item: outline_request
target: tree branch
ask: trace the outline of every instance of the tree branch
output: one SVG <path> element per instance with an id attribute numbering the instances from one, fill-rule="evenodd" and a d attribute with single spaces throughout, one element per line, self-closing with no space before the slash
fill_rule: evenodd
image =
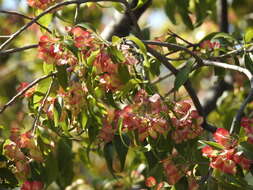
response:
<path id="1" fill-rule="evenodd" d="M 180 50 L 184 51 L 189 54 L 193 57 L 195 58 L 198 63 L 198 64 L 202 65 L 203 63 L 202 64 L 202 59 L 196 54 L 192 51 L 187 48 L 176 44 L 163 42 L 154 41 L 150 41 L 144 40 L 142 41 L 147 45 L 154 45 L 161 46 L 173 49 L 174 50 Z"/>
<path id="2" fill-rule="evenodd" d="M 38 46 L 38 44 L 32 44 L 34 45 L 30 45 L 19 48 L 14 48 L 6 50 L 0 51 L 0 55 L 5 55 L 13 53 L 22 51 L 34 48 L 37 48 Z"/>
<path id="3" fill-rule="evenodd" d="M 24 18 L 24 19 L 33 20 L 34 18 L 27 16 L 17 12 L 13 11 L 0 10 L 0 13 L 4 13 L 5 14 L 18 16 Z M 47 32 L 52 33 L 52 31 L 48 28 L 45 26 L 44 26 L 38 22 L 36 21 L 35 23 L 47 31 Z"/>
<path id="4" fill-rule="evenodd" d="M 37 125 L 38 121 L 41 115 L 43 109 L 45 105 L 46 101 L 49 96 L 50 92 L 52 88 L 53 84 L 54 81 L 52 80 L 45 96 L 43 99 L 42 103 L 39 108 L 38 110 L 38 114 L 35 119 L 31 130 L 34 135 L 34 131 L 35 132 Z"/>
<path id="5" fill-rule="evenodd" d="M 61 7 L 73 4 L 81 4 L 89 2 L 99 2 L 103 1 L 114 2 L 119 2 L 125 4 L 125 1 L 123 0 L 73 0 L 71 1 L 65 1 L 54 5 L 48 8 L 40 14 L 34 18 L 32 20 L 22 27 L 17 31 L 13 34 L 12 34 L 10 38 L 5 41 L 0 47 L 0 51 L 2 50 L 18 36 L 29 27 L 34 23 L 37 21 L 42 17 L 47 14 Z"/>
<path id="6" fill-rule="evenodd" d="M 253 76 L 251 72 L 247 69 L 236 65 L 232 65 L 221 62 L 207 60 L 203 60 L 204 65 L 208 66 L 212 66 L 219 67 L 231 70 L 237 71 L 243 73 L 249 80 L 251 84 L 251 88 L 253 88 L 253 84 L 252 80 Z"/>
<path id="7" fill-rule="evenodd" d="M 243 73 L 249 79 L 251 88 L 249 93 L 248 95 L 241 105 L 236 115 L 233 119 L 232 124 L 230 129 L 230 133 L 238 133 L 240 128 L 239 127 L 243 114 L 245 108 L 250 101 L 252 101 L 253 97 L 253 76 L 251 72 L 247 69 L 236 65 L 232 65 L 220 62 L 211 61 L 207 60 L 203 60 L 204 65 L 213 66 L 219 67 L 236 71 Z"/>
<path id="8" fill-rule="evenodd" d="M 113 35 L 115 35 L 120 37 L 124 37 L 128 35 L 129 35 L 133 25 L 133 23 L 131 19 L 129 19 L 129 15 L 125 13 L 124 15 L 120 16 L 120 18 L 115 22 L 113 21 L 107 25 L 103 32 L 101 34 L 102 38 L 103 38 L 110 41 Z M 136 22 L 138 21 L 141 16 L 152 3 L 152 0 L 148 0 L 143 6 L 137 9 L 133 10 L 133 14 L 135 18 Z M 139 0 L 133 0 L 129 6 L 131 8 L 137 7 L 136 6 Z"/>
<path id="9" fill-rule="evenodd" d="M 48 75 L 43 76 L 39 78 L 38 78 L 32 82 L 26 87 L 19 92 L 10 100 L 0 109 L 0 114 L 2 113 L 10 106 L 15 102 L 16 102 L 18 98 L 24 95 L 26 91 L 27 91 L 35 85 L 41 81 L 48 78 L 56 75 L 57 73 L 58 72 L 54 72 Z"/>

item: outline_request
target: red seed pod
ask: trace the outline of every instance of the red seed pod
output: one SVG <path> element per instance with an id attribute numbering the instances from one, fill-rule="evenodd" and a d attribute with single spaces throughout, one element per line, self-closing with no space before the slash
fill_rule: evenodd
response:
<path id="1" fill-rule="evenodd" d="M 156 179 L 152 176 L 148 177 L 145 181 L 145 185 L 148 187 L 154 187 L 157 183 Z"/>

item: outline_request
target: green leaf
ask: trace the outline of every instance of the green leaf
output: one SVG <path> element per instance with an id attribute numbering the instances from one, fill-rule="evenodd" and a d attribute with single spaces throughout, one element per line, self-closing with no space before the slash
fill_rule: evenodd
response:
<path id="1" fill-rule="evenodd" d="M 199 140 L 200 143 L 206 145 L 213 147 L 213 148 L 221 150 L 225 148 L 224 147 L 218 143 L 211 141 Z"/>
<path id="2" fill-rule="evenodd" d="M 41 102 L 41 101 L 44 97 L 46 93 L 47 92 L 50 85 L 52 79 L 50 78 L 43 80 L 36 86 L 35 92 L 33 96 L 33 107 L 34 109 L 39 106 L 39 105 Z"/>
<path id="3" fill-rule="evenodd" d="M 158 181 L 162 181 L 163 179 L 163 174 L 164 176 L 163 172 L 160 172 L 164 170 L 163 167 L 163 166 L 161 162 L 158 162 L 153 168 L 148 171 L 149 176 L 151 176 L 156 177 L 154 178 Z"/>
<path id="4" fill-rule="evenodd" d="M 115 2 L 111 4 L 113 5 L 112 6 L 119 12 L 123 14 L 125 10 L 123 5 L 122 4 L 122 3 Z"/>
<path id="5" fill-rule="evenodd" d="M 78 57 L 78 53 L 79 51 L 77 47 L 75 47 L 74 42 L 71 40 L 67 39 L 63 41 L 63 42 L 68 50 L 72 52 L 76 57 Z"/>
<path id="6" fill-rule="evenodd" d="M 107 164 L 107 166 L 109 170 L 112 174 L 112 176 L 114 172 L 113 168 L 113 164 L 114 150 L 113 144 L 110 142 L 111 143 L 107 143 L 104 147 L 104 151 L 103 149 L 104 156 Z"/>
<path id="7" fill-rule="evenodd" d="M 246 53 L 244 56 L 245 67 L 252 73 L 253 73 L 253 62 L 250 56 L 250 54 Z"/>
<path id="8" fill-rule="evenodd" d="M 54 67 L 55 68 L 53 64 L 49 64 L 45 62 L 43 64 L 43 68 L 44 74 L 47 74 L 45 75 L 49 74 L 54 71 Z"/>
<path id="9" fill-rule="evenodd" d="M 63 138 L 61 138 L 58 143 L 57 152 L 57 158 L 59 172 L 59 176 L 57 180 L 57 182 L 61 188 L 61 189 L 65 189 L 65 187 L 71 184 L 74 175 L 73 168 L 73 160 L 72 145 L 71 140 Z"/>
<path id="10" fill-rule="evenodd" d="M 94 26 L 92 24 L 88 23 L 80 23 L 75 26 L 77 26 L 81 27 L 85 29 L 88 29 L 92 31 L 96 32 L 96 28 L 94 28 Z"/>
<path id="11" fill-rule="evenodd" d="M 131 78 L 130 74 L 128 70 L 128 68 L 126 64 L 119 64 L 118 71 L 118 76 L 123 83 L 126 84 Z"/>
<path id="12" fill-rule="evenodd" d="M 90 66 L 92 65 L 97 56 L 100 52 L 101 51 L 93 51 L 89 57 L 87 59 L 87 65 Z"/>
<path id="13" fill-rule="evenodd" d="M 156 59 L 154 59 L 150 61 L 150 69 L 149 70 L 151 74 L 155 76 L 159 76 L 160 74 L 160 69 L 161 63 Z"/>
<path id="14" fill-rule="evenodd" d="M 243 151 L 244 154 L 248 159 L 253 160 L 253 150 L 252 152 L 253 148 L 253 145 L 246 142 L 242 142 L 238 147 L 239 152 L 240 151 Z"/>
<path id="15" fill-rule="evenodd" d="M 120 160 L 121 166 L 121 170 L 125 169 L 124 168 L 126 158 L 128 150 L 128 146 L 130 145 L 130 141 L 127 135 L 121 135 L 123 136 L 115 135 L 113 142 L 117 153 Z M 126 146 L 127 144 L 127 148 Z"/>
<path id="16" fill-rule="evenodd" d="M 195 5 L 196 17 L 197 20 L 196 21 L 197 25 L 201 24 L 204 19 L 208 14 L 206 14 L 206 8 L 205 4 L 206 6 L 206 1 L 194 1 Z"/>
<path id="17" fill-rule="evenodd" d="M 213 35 L 213 39 L 222 38 L 227 39 L 225 40 L 236 41 L 236 39 L 231 35 L 227 33 L 220 32 L 218 33 L 214 36 Z"/>
<path id="18" fill-rule="evenodd" d="M 147 52 L 146 46 L 144 44 L 141 40 L 134 36 L 131 36 L 127 37 L 127 39 L 133 41 L 140 49 L 145 55 Z"/>
<path id="19" fill-rule="evenodd" d="M 168 17 L 173 24 L 177 24 L 176 23 L 175 15 L 177 7 L 176 6 L 175 0 L 166 0 L 165 8 L 165 12 Z"/>
<path id="20" fill-rule="evenodd" d="M 48 78 L 43 80 L 37 85 L 36 90 L 36 92 L 39 92 L 43 94 L 47 94 L 45 93 L 47 92 L 50 85 L 52 79 L 50 78 Z"/>
<path id="21" fill-rule="evenodd" d="M 88 116 L 86 112 L 87 111 L 82 111 L 81 116 L 81 123 L 83 130 L 86 126 L 88 121 Z"/>
<path id="22" fill-rule="evenodd" d="M 62 97 L 61 99 L 60 97 L 55 100 L 57 101 L 54 101 L 54 110 L 53 108 L 54 122 L 55 126 L 58 126 L 59 125 L 59 121 L 62 113 L 62 106 L 63 108 L 62 101 L 63 103 Z"/>
<path id="23" fill-rule="evenodd" d="M 55 158 L 54 154 L 51 152 L 50 152 L 46 159 L 45 164 L 44 173 L 43 171 L 44 175 L 47 185 L 49 185 L 54 181 L 57 179 L 59 170 L 58 167 L 57 158 Z"/>
<path id="24" fill-rule="evenodd" d="M 124 87 L 121 92 L 121 96 L 125 97 L 126 96 L 127 96 L 129 92 L 137 87 L 137 85 L 141 83 L 142 82 L 138 79 L 130 79 L 124 86 Z"/>
<path id="25" fill-rule="evenodd" d="M 138 0 L 137 6 L 131 10 L 135 10 L 142 7 L 147 1 L 148 0 Z"/>
<path id="26" fill-rule="evenodd" d="M 252 41 L 253 37 L 253 28 L 251 28 L 247 30 L 244 37 L 245 43 L 248 43 Z"/>
<path id="27" fill-rule="evenodd" d="M 189 29 L 193 30 L 194 29 L 192 21 L 189 15 L 187 10 L 179 9 L 179 12 L 182 19 L 184 23 Z"/>
<path id="28" fill-rule="evenodd" d="M 145 152 L 144 154 L 146 158 L 148 164 L 149 170 L 153 169 L 159 161 L 157 159 L 152 151 L 147 151 L 149 152 Z"/>
<path id="29" fill-rule="evenodd" d="M 120 37 L 116 36 L 112 36 L 112 42 L 115 46 L 116 45 L 122 41 Z"/>
<path id="30" fill-rule="evenodd" d="M 59 83 L 61 87 L 65 90 L 67 89 L 68 85 L 68 75 L 66 70 L 67 68 L 67 66 L 56 66 L 57 70 L 58 71 L 56 75 Z"/>
<path id="31" fill-rule="evenodd" d="M 93 122 L 97 120 L 93 117 L 91 118 L 92 122 L 92 124 L 89 119 L 87 124 L 88 128 L 88 135 L 90 142 L 94 142 L 92 141 L 96 140 L 97 136 L 99 132 L 98 126 L 97 123 L 95 123 Z"/>
<path id="32" fill-rule="evenodd" d="M 177 90 L 188 80 L 189 73 L 191 72 L 193 62 L 192 64 L 192 62 L 188 62 L 186 66 L 181 70 L 177 73 L 176 78 L 174 84 L 174 89 Z"/>
<path id="33" fill-rule="evenodd" d="M 188 184 L 187 179 L 185 176 L 181 178 L 174 186 L 175 190 L 179 190 L 186 189 L 188 188 Z"/>
<path id="34" fill-rule="evenodd" d="M 38 20 L 38 24 L 39 23 L 44 26 L 47 27 L 48 27 L 50 23 L 51 23 L 53 18 L 53 14 L 51 13 L 49 13 L 45 15 Z M 38 15 L 42 13 L 44 11 L 37 9 L 36 11 L 36 15 Z M 40 29 L 45 30 L 43 28 Z"/>
<path id="35" fill-rule="evenodd" d="M 107 48 L 107 51 L 109 55 L 114 63 L 121 63 L 125 61 L 125 58 L 122 52 L 117 49 L 117 47 L 113 46 L 111 46 Z"/>
<path id="36" fill-rule="evenodd" d="M 0 176 L 1 182 L 4 182 L 5 180 L 5 184 L 11 186 L 9 187 L 14 187 L 18 185 L 18 182 L 15 176 L 11 171 L 12 170 L 10 170 L 6 168 L 0 168 Z"/>
<path id="37" fill-rule="evenodd" d="M 214 38 L 214 35 L 215 37 L 218 33 L 219 35 L 219 32 L 214 32 L 209 34 L 199 41 L 199 44 L 207 40 L 212 40 L 210 39 Z"/>

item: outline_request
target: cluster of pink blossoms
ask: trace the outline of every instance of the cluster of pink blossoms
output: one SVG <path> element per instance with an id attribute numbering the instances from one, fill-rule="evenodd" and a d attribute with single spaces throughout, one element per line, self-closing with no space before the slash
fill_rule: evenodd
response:
<path id="1" fill-rule="evenodd" d="M 54 4 L 55 3 L 62 1 L 60 0 L 27 0 L 27 3 L 32 7 L 41 9 L 45 9 Z"/>
<path id="2" fill-rule="evenodd" d="M 68 36 L 66 36 L 67 41 L 74 44 L 73 45 L 82 55 L 85 59 L 89 57 L 91 53 L 98 52 L 93 62 L 93 65 L 96 69 L 97 76 L 99 76 L 99 80 L 100 86 L 104 88 L 107 91 L 111 90 L 114 91 L 119 89 L 124 86 L 119 76 L 119 65 L 123 64 L 129 67 L 138 63 L 138 60 L 128 51 L 128 47 L 122 50 L 124 58 L 123 63 L 116 63 L 111 59 L 111 55 L 109 54 L 107 46 L 99 42 L 90 31 L 81 27 L 78 26 L 74 27 L 66 27 L 66 31 L 68 32 Z M 77 66 L 78 60 L 76 56 L 67 48 L 65 42 L 64 42 L 57 38 L 50 37 L 46 35 L 40 37 L 38 50 L 39 52 L 39 58 L 43 59 L 46 63 L 50 64 L 61 65 L 69 65 L 68 71 L 73 71 L 75 66 Z M 86 72 L 80 70 L 80 67 L 78 72 Z"/>
<path id="3" fill-rule="evenodd" d="M 27 181 L 29 180 L 25 181 L 21 188 L 21 190 L 42 190 L 44 185 L 43 184 L 42 182 L 38 181 Z"/>
<path id="4" fill-rule="evenodd" d="M 200 187 L 199 186 L 196 180 L 192 175 L 192 171 L 190 171 L 188 166 L 185 164 L 175 164 L 174 160 L 176 160 L 179 155 L 175 148 L 171 155 L 167 158 L 166 159 L 161 161 L 163 165 L 165 176 L 167 177 L 167 181 L 170 185 L 174 185 L 184 176 L 186 176 L 188 181 L 188 190 L 196 190 Z"/>
<path id="5" fill-rule="evenodd" d="M 221 45 L 220 43 L 216 41 L 212 42 L 210 40 L 207 40 L 203 41 L 200 45 L 200 47 L 203 49 L 218 49 L 222 46 Z"/>
<path id="6" fill-rule="evenodd" d="M 180 143 L 187 140 L 195 138 L 201 134 L 203 130 L 201 127 L 202 119 L 195 110 L 191 110 L 191 105 L 185 101 L 180 102 L 175 105 L 173 117 L 171 117 L 171 124 L 163 117 L 161 115 L 162 112 L 166 114 L 170 112 L 168 108 L 161 99 L 161 98 L 157 93 L 149 97 L 145 90 L 140 90 L 135 96 L 132 104 L 126 106 L 121 110 L 114 110 L 108 111 L 108 118 L 113 118 L 106 121 L 104 126 L 101 130 L 100 137 L 106 142 L 111 141 L 113 137 L 115 132 L 117 131 L 117 127 L 112 127 L 118 124 L 119 119 L 122 119 L 123 126 L 122 129 L 123 132 L 132 131 L 136 131 L 138 135 L 139 141 L 143 141 L 149 136 L 155 139 L 158 137 L 158 134 L 164 134 L 169 131 L 172 131 L 171 134 L 172 139 L 177 143 Z M 114 124 L 111 122 L 114 121 Z"/>
<path id="7" fill-rule="evenodd" d="M 11 134 L 10 138 L 11 142 L 10 143 L 5 145 L 4 148 L 4 154 L 15 163 L 15 170 L 14 172 L 17 178 L 24 180 L 28 177 L 30 173 L 30 169 L 29 162 L 33 160 L 37 161 L 38 162 L 43 162 L 43 158 L 41 153 L 39 149 L 36 145 L 34 140 L 30 132 L 28 132 L 20 134 L 20 129 L 12 126 L 11 130 Z M 25 154 L 20 150 L 24 148 L 25 148 L 29 150 L 30 151 L 26 154 Z"/>
<path id="8" fill-rule="evenodd" d="M 157 138 L 158 134 L 162 134 L 168 130 L 166 120 L 160 116 L 160 112 L 167 110 L 167 106 L 163 105 L 160 97 L 157 93 L 149 98 L 147 94 L 144 90 L 140 90 L 135 96 L 133 104 L 124 107 L 124 109 L 115 111 L 109 112 L 110 116 L 107 118 L 114 118 L 110 121 L 115 121 L 116 127 L 120 118 L 122 121 L 122 126 L 123 124 L 122 130 L 123 132 L 132 131 L 137 131 L 139 140 L 144 141 L 146 137 L 150 136 L 155 139 Z M 112 126 L 110 122 L 106 121 L 104 126 L 101 131 L 100 137 L 105 141 L 111 141 L 114 135 L 115 130 L 118 130 Z"/>
<path id="9" fill-rule="evenodd" d="M 247 137 L 247 142 L 253 144 L 253 119 L 248 118 L 244 117 L 243 119 L 242 117 L 241 125 L 244 129 L 248 138 Z"/>
<path id="10" fill-rule="evenodd" d="M 190 103 L 186 101 L 182 101 L 175 104 L 174 110 L 176 117 L 172 117 L 172 122 L 174 129 L 172 132 L 172 138 L 176 143 L 180 143 L 186 141 L 190 139 L 193 139 L 197 137 L 202 134 L 203 130 L 201 126 L 203 119 L 198 113 L 197 111 L 192 109 L 191 107 L 192 107 Z"/>
<path id="11" fill-rule="evenodd" d="M 65 65 L 70 64 L 68 65 L 73 65 L 77 64 L 77 60 L 75 56 L 62 45 L 57 38 L 51 38 L 45 35 L 44 35 L 40 37 L 38 52 L 39 50 L 39 58 L 43 59 L 46 63 L 60 65 Z"/>
<path id="12" fill-rule="evenodd" d="M 248 170 L 249 170 L 252 161 L 244 157 L 243 153 L 236 150 L 237 142 L 236 140 L 232 138 L 227 130 L 223 128 L 218 128 L 213 137 L 215 141 L 223 147 L 223 149 L 219 150 L 214 149 L 210 146 L 205 146 L 202 150 L 203 156 L 205 156 L 211 159 L 210 165 L 211 167 L 219 170 L 225 173 L 231 174 L 235 174 L 236 172 L 236 164 L 240 165 L 243 169 Z"/>

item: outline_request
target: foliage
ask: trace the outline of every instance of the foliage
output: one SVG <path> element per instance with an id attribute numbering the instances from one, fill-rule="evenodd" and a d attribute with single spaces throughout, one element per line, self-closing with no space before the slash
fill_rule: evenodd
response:
<path id="1" fill-rule="evenodd" d="M 251 28 L 239 28 L 235 20 L 235 33 L 214 32 L 208 31 L 202 39 L 193 39 L 185 33 L 193 33 L 206 25 L 216 24 L 217 13 L 216 1 L 210 0 L 154 1 L 152 6 L 149 0 L 128 1 L 124 0 L 105 1 L 86 0 L 68 1 L 44 0 L 27 0 L 27 13 L 21 13 L 1 10 L 0 12 L 14 17 L 0 17 L 4 24 L 0 26 L 2 33 L 0 51 L 2 68 L 10 71 L 0 83 L 5 91 L 0 92 L 1 109 L 0 142 L 0 188 L 13 188 L 18 187 L 22 190 L 63 189 L 139 189 L 143 188 L 157 190 L 167 189 L 174 190 L 244 189 L 249 190 L 253 189 L 253 124 L 252 113 L 253 83 L 252 48 L 253 32 Z M 146 8 L 164 10 L 170 21 L 170 25 L 182 32 L 176 33 L 167 28 L 162 35 L 152 40 L 152 31 L 139 25 L 137 21 L 141 14 L 139 11 Z M 130 24 L 125 26 L 129 35 L 106 37 L 101 34 L 101 23 L 108 8 L 114 8 L 118 15 L 123 13 Z M 213 103 L 218 106 L 208 111 L 200 102 L 201 94 L 207 95 L 213 78 L 220 82 L 230 78 L 232 88 L 226 93 L 220 93 L 220 98 Z M 238 15 L 238 19 L 242 14 L 234 10 L 229 16 Z M 10 27 L 19 17 L 25 19 Z M 24 42 L 37 44 L 22 47 Z M 7 45 L 12 45 L 13 49 L 6 49 Z M 11 69 L 10 64 L 18 65 Z M 237 5 L 235 0 L 231 7 Z M 18 88 L 13 87 L 19 82 Z M 21 65 L 23 60 L 27 65 Z"/>

